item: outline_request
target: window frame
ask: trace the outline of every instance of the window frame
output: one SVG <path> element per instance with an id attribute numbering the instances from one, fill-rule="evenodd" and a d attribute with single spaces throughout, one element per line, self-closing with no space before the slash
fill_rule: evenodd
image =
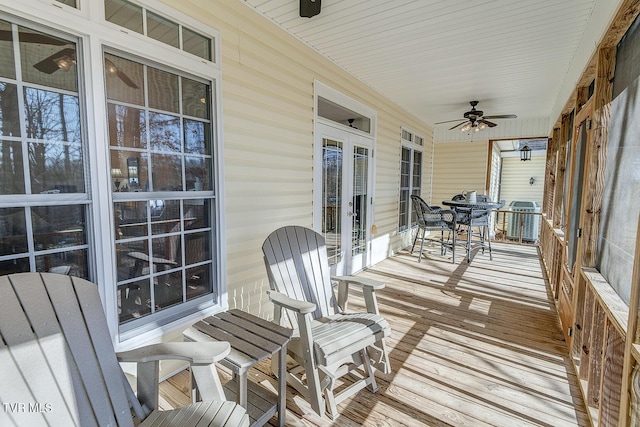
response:
<path id="1" fill-rule="evenodd" d="M 222 104 L 219 32 L 155 0 L 144 0 L 144 7 L 212 38 L 213 61 L 205 61 L 194 55 L 175 49 L 167 49 L 165 44 L 142 35 L 123 32 L 121 28 L 104 20 L 104 7 L 102 1 L 96 6 L 80 0 L 80 11 L 61 4 L 44 3 L 40 0 L 28 0 L 6 3 L 10 0 L 0 0 L 4 9 L 0 14 L 4 20 L 77 41 L 79 49 L 78 56 L 78 86 L 85 88 L 80 97 L 81 111 L 86 117 L 84 131 L 87 136 L 85 166 L 87 192 L 90 198 L 88 203 L 87 234 L 90 258 L 96 267 L 89 271 L 90 279 L 98 285 L 112 340 L 117 351 L 127 350 L 188 326 L 203 316 L 210 315 L 228 308 L 226 268 L 224 185 L 222 118 Z M 114 226 L 112 222 L 113 199 L 111 195 L 111 179 L 109 167 L 109 150 L 106 95 L 104 84 L 103 49 L 122 52 L 173 69 L 186 69 L 192 75 L 210 82 L 211 91 L 212 179 L 213 190 L 217 196 L 210 224 L 216 231 L 211 255 L 216 258 L 212 281 L 218 296 L 216 301 L 197 305 L 197 311 L 161 326 L 151 324 L 145 328 L 137 328 L 127 335 L 119 333 L 116 291 Z M 28 201 L 18 196 L 15 201 L 24 204 Z M 85 194 L 72 196 L 83 198 Z"/>
<path id="2" fill-rule="evenodd" d="M 399 189 L 398 212 L 398 232 L 405 232 L 414 228 L 417 224 L 415 216 L 412 208 L 410 196 L 415 194 L 421 197 L 423 184 L 424 152 L 424 137 L 415 133 L 407 128 L 402 127 L 400 134 L 401 143 L 400 156 L 400 172 Z M 407 187 L 403 185 L 403 173 L 404 153 L 406 149 L 409 152 L 408 183 Z M 417 169 L 419 181 L 419 185 L 414 184 L 416 177 L 416 169 L 415 154 L 420 152 L 420 163 Z M 406 217 L 406 224 L 401 223 Z M 403 194 L 406 194 L 406 199 L 403 200 Z"/>

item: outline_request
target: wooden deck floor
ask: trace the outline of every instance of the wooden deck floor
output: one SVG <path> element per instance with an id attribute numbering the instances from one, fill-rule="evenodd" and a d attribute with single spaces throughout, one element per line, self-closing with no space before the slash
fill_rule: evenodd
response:
<path id="1" fill-rule="evenodd" d="M 470 265 L 460 259 L 456 265 L 434 254 L 417 263 L 417 255 L 403 252 L 378 264 L 364 272 L 362 276 L 385 281 L 388 286 L 377 294 L 381 312 L 391 324 L 393 332 L 389 342 L 392 374 L 376 373 L 379 389 L 376 395 L 365 389 L 339 406 L 340 417 L 333 423 L 315 415 L 307 404 L 289 387 L 287 399 L 287 426 L 509 426 L 588 426 L 589 422 L 580 395 L 579 387 L 568 357 L 553 301 L 546 287 L 536 248 L 496 243 L 492 262 L 487 254 L 477 254 Z M 162 384 L 163 407 L 189 403 L 186 395 L 188 375 L 183 373 Z M 274 384 L 265 362 L 252 374 L 253 380 Z M 361 298 L 351 301 L 350 310 L 362 305 Z M 277 426 L 275 417 L 270 423 Z"/>

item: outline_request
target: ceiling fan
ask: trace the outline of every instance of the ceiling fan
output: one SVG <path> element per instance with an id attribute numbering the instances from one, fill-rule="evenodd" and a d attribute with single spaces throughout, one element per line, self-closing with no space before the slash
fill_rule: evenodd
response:
<path id="1" fill-rule="evenodd" d="M 33 65 L 38 70 L 47 74 L 51 74 L 59 70 L 68 71 L 76 62 L 75 49 L 71 48 L 64 48 Z M 20 42 L 57 46 L 62 46 L 69 43 L 65 41 L 39 33 L 20 32 Z M 114 63 L 105 58 L 105 68 L 106 72 L 117 77 L 124 83 L 131 88 L 138 89 L 138 85 L 128 76 L 122 71 L 117 68 Z M 0 30 L 0 41 L 8 41 L 12 40 L 12 31 Z"/>
<path id="2" fill-rule="evenodd" d="M 488 127 L 492 128 L 498 125 L 488 120 L 501 119 L 513 119 L 518 117 L 515 114 L 484 116 L 484 112 L 475 108 L 478 105 L 479 101 L 470 101 L 471 110 L 464 113 L 463 118 L 435 123 L 436 125 L 439 124 L 455 122 L 461 122 L 448 129 L 452 130 L 462 126 L 461 131 L 465 132 L 472 129 L 477 132 Z"/>

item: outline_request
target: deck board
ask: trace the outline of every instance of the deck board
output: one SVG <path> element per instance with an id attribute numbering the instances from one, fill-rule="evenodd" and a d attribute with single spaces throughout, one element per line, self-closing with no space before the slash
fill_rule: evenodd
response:
<path id="1" fill-rule="evenodd" d="M 545 282 L 536 247 L 495 243 L 492 262 L 487 254 L 476 254 L 470 265 L 461 258 L 455 265 L 438 255 L 428 255 L 418 264 L 416 256 L 404 251 L 368 269 L 360 276 L 385 281 L 387 286 L 377 293 L 381 313 L 393 327 L 388 341 L 392 374 L 375 373 L 380 390 L 374 395 L 367 388 L 339 405 L 340 418 L 333 422 L 320 418 L 312 412 L 309 405 L 289 387 L 287 398 L 287 425 L 292 426 L 495 426 L 589 426 L 588 420 L 560 326 L 554 302 Z M 253 380 L 275 386 L 266 360 L 250 373 Z M 180 382 L 174 379 L 161 385 L 164 402 L 181 401 L 163 394 L 181 393 L 189 388 L 176 386 Z M 365 301 L 357 294 L 350 301 L 350 310 L 362 309 Z M 182 375 L 182 381 L 188 381 L 188 375 Z M 276 417 L 269 423 L 276 426 Z"/>

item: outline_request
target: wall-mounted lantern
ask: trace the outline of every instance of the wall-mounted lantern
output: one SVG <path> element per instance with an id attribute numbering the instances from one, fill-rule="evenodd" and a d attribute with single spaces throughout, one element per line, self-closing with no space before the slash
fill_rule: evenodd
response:
<path id="1" fill-rule="evenodd" d="M 531 159 L 531 148 L 526 145 L 520 149 L 520 157 L 521 161 L 530 161 Z"/>
<path id="2" fill-rule="evenodd" d="M 531 177 L 529 180 L 529 184 L 532 186 L 533 185 L 535 181 L 534 177 Z"/>

